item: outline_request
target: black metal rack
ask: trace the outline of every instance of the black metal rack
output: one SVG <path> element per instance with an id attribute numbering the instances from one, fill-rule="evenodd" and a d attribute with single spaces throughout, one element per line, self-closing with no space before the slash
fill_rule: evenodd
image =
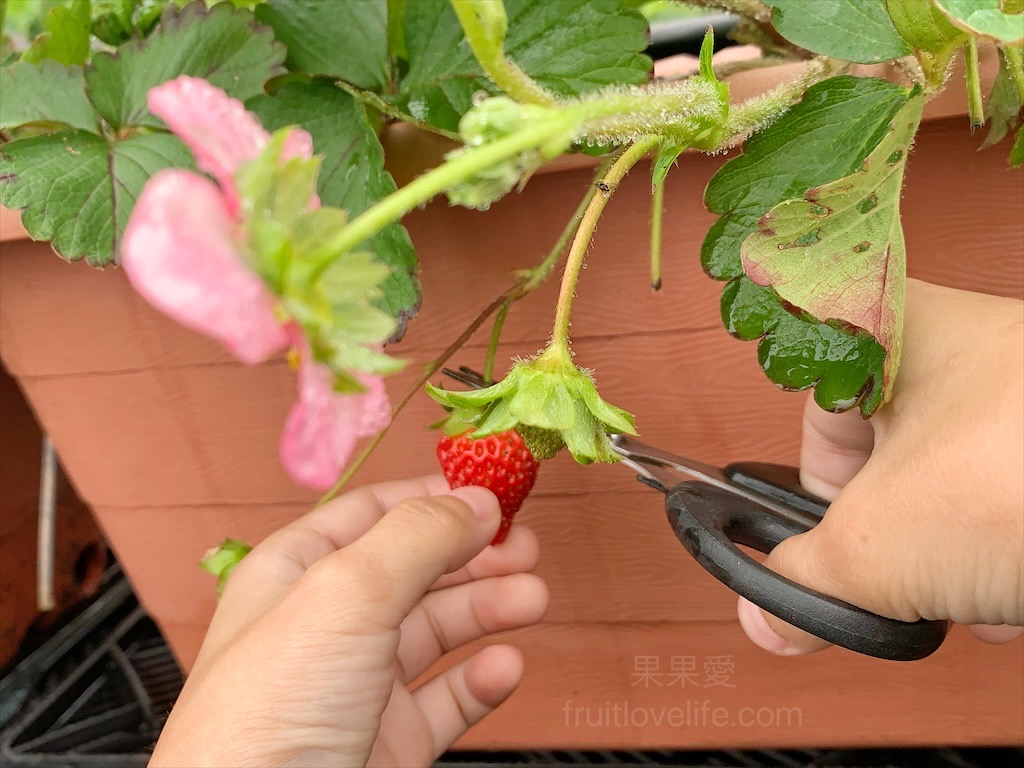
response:
<path id="1" fill-rule="evenodd" d="M 183 685 L 183 675 L 155 624 L 138 604 L 127 581 L 116 566 L 109 571 L 98 596 L 55 635 L 24 659 L 0 683 L 0 763 L 11 768 L 101 766 L 113 768 L 144 766 L 163 723 Z"/>

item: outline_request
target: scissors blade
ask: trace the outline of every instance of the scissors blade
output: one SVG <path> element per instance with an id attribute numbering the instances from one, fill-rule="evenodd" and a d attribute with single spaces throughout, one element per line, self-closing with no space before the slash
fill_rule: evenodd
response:
<path id="1" fill-rule="evenodd" d="M 784 517 L 793 517 L 793 511 L 776 500 L 742 487 L 731 481 L 721 468 L 691 459 L 684 458 L 645 444 L 628 436 L 617 434 L 610 437 L 612 450 L 622 459 L 619 463 L 633 470 L 642 482 L 666 494 L 680 483 L 687 479 L 700 481 L 724 490 L 767 508 Z M 493 384 L 472 368 L 460 366 L 458 370 L 443 367 L 442 374 L 471 388 L 480 389 Z"/>
<path id="2" fill-rule="evenodd" d="M 626 435 L 617 434 L 610 437 L 612 449 L 621 459 L 621 463 L 640 474 L 648 484 L 667 492 L 685 479 L 698 480 L 731 492 L 737 491 L 734 484 L 728 479 L 721 469 L 701 462 L 683 458 L 641 442 Z"/>
<path id="3" fill-rule="evenodd" d="M 734 497 L 738 497 L 770 511 L 781 518 L 806 524 L 808 513 L 794 508 L 776 498 L 736 483 L 720 468 L 697 461 L 680 457 L 659 449 L 645 445 L 634 439 L 623 435 L 612 435 L 611 440 L 613 450 L 622 458 L 622 463 L 639 473 L 639 480 L 668 494 L 674 487 L 687 480 L 696 480 L 726 491 Z M 821 520 L 818 516 L 811 525 Z"/>
<path id="4" fill-rule="evenodd" d="M 450 378 L 474 389 L 482 389 L 492 385 L 484 376 L 472 369 L 465 366 L 460 366 L 459 370 L 455 370 L 448 368 L 442 368 L 442 374 Z"/>

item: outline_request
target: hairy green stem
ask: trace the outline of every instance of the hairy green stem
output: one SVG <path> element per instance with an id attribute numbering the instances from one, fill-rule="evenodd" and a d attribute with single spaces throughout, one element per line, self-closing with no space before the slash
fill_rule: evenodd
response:
<path id="1" fill-rule="evenodd" d="M 456 133 L 431 125 L 404 112 L 388 102 L 375 93 L 358 88 L 344 81 L 336 81 L 336 86 L 350 94 L 358 101 L 367 106 L 396 121 L 409 124 L 424 131 L 436 134 L 454 141 L 461 141 L 461 137 Z"/>
<path id="2" fill-rule="evenodd" d="M 508 307 L 541 285 L 551 273 L 559 257 L 578 228 L 584 211 L 594 197 L 597 187 L 591 183 L 583 199 L 559 236 L 554 246 L 535 267 L 520 271 L 516 280 L 469 323 L 460 336 L 424 368 L 424 372 L 393 408 L 391 422 L 368 443 L 335 484 L 317 503 L 319 507 L 336 496 L 351 480 L 379 445 L 400 413 L 418 392 L 478 330 L 495 312 L 507 311 Z M 598 178 L 602 177 L 613 162 L 609 158 L 598 171 Z M 495 334 L 492 332 L 492 343 L 496 348 Z"/>
<path id="3" fill-rule="evenodd" d="M 1024 101 L 1024 49 L 1012 46 L 1005 46 L 1002 50 L 1009 72 L 1018 92 L 1020 98 Z"/>
<path id="4" fill-rule="evenodd" d="M 552 348 L 568 350 L 569 324 L 575 290 L 587 250 L 599 219 L 608 201 L 618 185 L 633 166 L 649 152 L 661 143 L 660 137 L 645 137 L 633 144 L 618 157 L 606 173 L 597 183 L 600 193 L 593 196 L 582 218 L 568 255 L 558 298 L 556 314 L 552 331 Z"/>
<path id="5" fill-rule="evenodd" d="M 659 291 L 662 286 L 662 226 L 664 203 L 664 180 L 653 183 L 650 241 L 650 283 L 653 291 Z"/>
<path id="6" fill-rule="evenodd" d="M 347 252 L 364 242 L 389 224 L 398 220 L 418 206 L 425 204 L 442 192 L 478 172 L 542 145 L 559 134 L 573 131 L 580 121 L 580 110 L 566 109 L 553 115 L 552 119 L 536 123 L 512 135 L 482 146 L 468 149 L 464 153 L 419 177 L 382 200 L 358 216 L 342 229 L 324 248 L 336 252 Z"/>
<path id="7" fill-rule="evenodd" d="M 811 62 L 803 73 L 797 77 L 760 96 L 749 99 L 731 108 L 727 128 L 727 138 L 723 147 L 734 146 L 751 133 L 763 127 L 801 98 L 808 87 L 845 70 L 848 66 L 832 60 L 816 59 Z"/>
<path id="8" fill-rule="evenodd" d="M 665 140 L 688 145 L 692 141 L 693 119 L 713 120 L 717 114 L 719 96 L 714 85 L 700 78 L 691 77 L 683 80 L 655 82 L 643 88 L 621 89 L 608 89 L 575 102 L 586 120 L 578 133 L 587 138 L 601 143 L 624 144 L 637 140 L 641 136 L 657 135 Z M 825 58 L 818 58 L 811 61 L 800 75 L 765 94 L 731 106 L 723 147 L 731 146 L 779 115 L 801 97 L 808 87 L 848 68 L 848 64 Z"/>
<path id="9" fill-rule="evenodd" d="M 525 73 L 504 55 L 503 44 L 507 22 L 503 8 L 487 0 L 451 0 L 452 6 L 475 58 L 493 82 L 507 95 L 520 102 L 552 107 L 557 103 L 555 97 Z"/>
<path id="10" fill-rule="evenodd" d="M 602 179 L 620 155 L 620 151 L 604 161 L 595 173 L 594 182 L 588 185 L 588 189 L 560 234 L 554 245 L 545 258 L 533 268 L 519 272 L 521 284 L 519 292 L 511 297 L 499 311 L 496 317 L 485 362 L 484 379 L 493 380 L 493 368 L 500 337 L 507 314 L 513 303 L 533 291 L 548 279 L 560 257 L 579 228 L 583 216 L 598 190 L 597 182 Z"/>
<path id="11" fill-rule="evenodd" d="M 718 95 L 709 83 L 697 78 L 675 83 L 656 83 L 647 88 L 610 89 L 552 110 L 550 117 L 535 121 L 516 133 L 485 145 L 469 148 L 391 194 L 355 218 L 324 245 L 324 251 L 345 252 L 359 246 L 385 227 L 444 191 L 484 170 L 567 135 L 623 144 L 645 140 L 657 141 L 672 140 L 688 143 L 687 118 L 707 118 L 710 109 L 716 109 Z M 814 60 L 800 76 L 769 93 L 734 106 L 731 110 L 724 147 L 731 146 L 778 115 L 800 97 L 808 86 L 833 74 L 838 66 L 830 60 Z"/>

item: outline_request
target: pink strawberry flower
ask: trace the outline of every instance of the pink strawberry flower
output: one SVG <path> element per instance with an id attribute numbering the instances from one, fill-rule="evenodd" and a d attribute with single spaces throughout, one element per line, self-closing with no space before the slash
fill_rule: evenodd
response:
<path id="1" fill-rule="evenodd" d="M 154 174 L 141 193 L 126 227 L 121 249 L 121 262 L 131 284 L 149 303 L 183 325 L 218 340 L 234 357 L 251 366 L 290 347 L 298 352 L 298 399 L 287 418 L 280 445 L 282 463 L 295 481 L 321 490 L 333 484 L 350 458 L 357 440 L 381 430 L 390 421 L 390 404 L 380 376 L 360 375 L 365 391 L 358 394 L 338 394 L 334 390 L 331 369 L 313 359 L 300 326 L 282 316 L 276 297 L 248 263 L 247 233 L 234 176 L 242 164 L 258 157 L 268 144 L 270 136 L 240 102 L 201 79 L 182 76 L 149 90 L 148 106 L 193 152 L 199 169 L 210 174 L 216 181 L 183 169 L 167 169 Z M 292 128 L 285 143 L 283 158 L 312 158 L 312 140 L 307 132 Z M 317 208 L 320 201 L 314 196 L 308 207 Z"/>

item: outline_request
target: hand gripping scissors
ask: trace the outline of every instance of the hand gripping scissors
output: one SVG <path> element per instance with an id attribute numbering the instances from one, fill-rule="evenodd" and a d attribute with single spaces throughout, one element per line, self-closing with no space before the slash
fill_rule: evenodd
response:
<path id="1" fill-rule="evenodd" d="M 812 530 L 825 516 L 829 504 L 800 487 L 799 472 L 795 467 L 753 462 L 734 463 L 721 468 L 674 455 L 623 435 L 613 435 L 610 440 L 623 465 L 636 472 L 639 481 L 663 494 L 665 514 L 678 542 L 710 573 L 729 588 L 775 616 L 815 636 L 858 653 L 887 660 L 910 661 L 927 657 L 942 645 L 948 630 L 948 621 L 924 620 L 909 622 L 884 617 L 806 587 L 777 574 L 744 553 L 738 544 L 767 554 L 784 539 Z M 490 384 L 474 370 L 463 367 L 458 370 L 442 369 L 445 375 L 471 387 L 482 388 Z"/>

